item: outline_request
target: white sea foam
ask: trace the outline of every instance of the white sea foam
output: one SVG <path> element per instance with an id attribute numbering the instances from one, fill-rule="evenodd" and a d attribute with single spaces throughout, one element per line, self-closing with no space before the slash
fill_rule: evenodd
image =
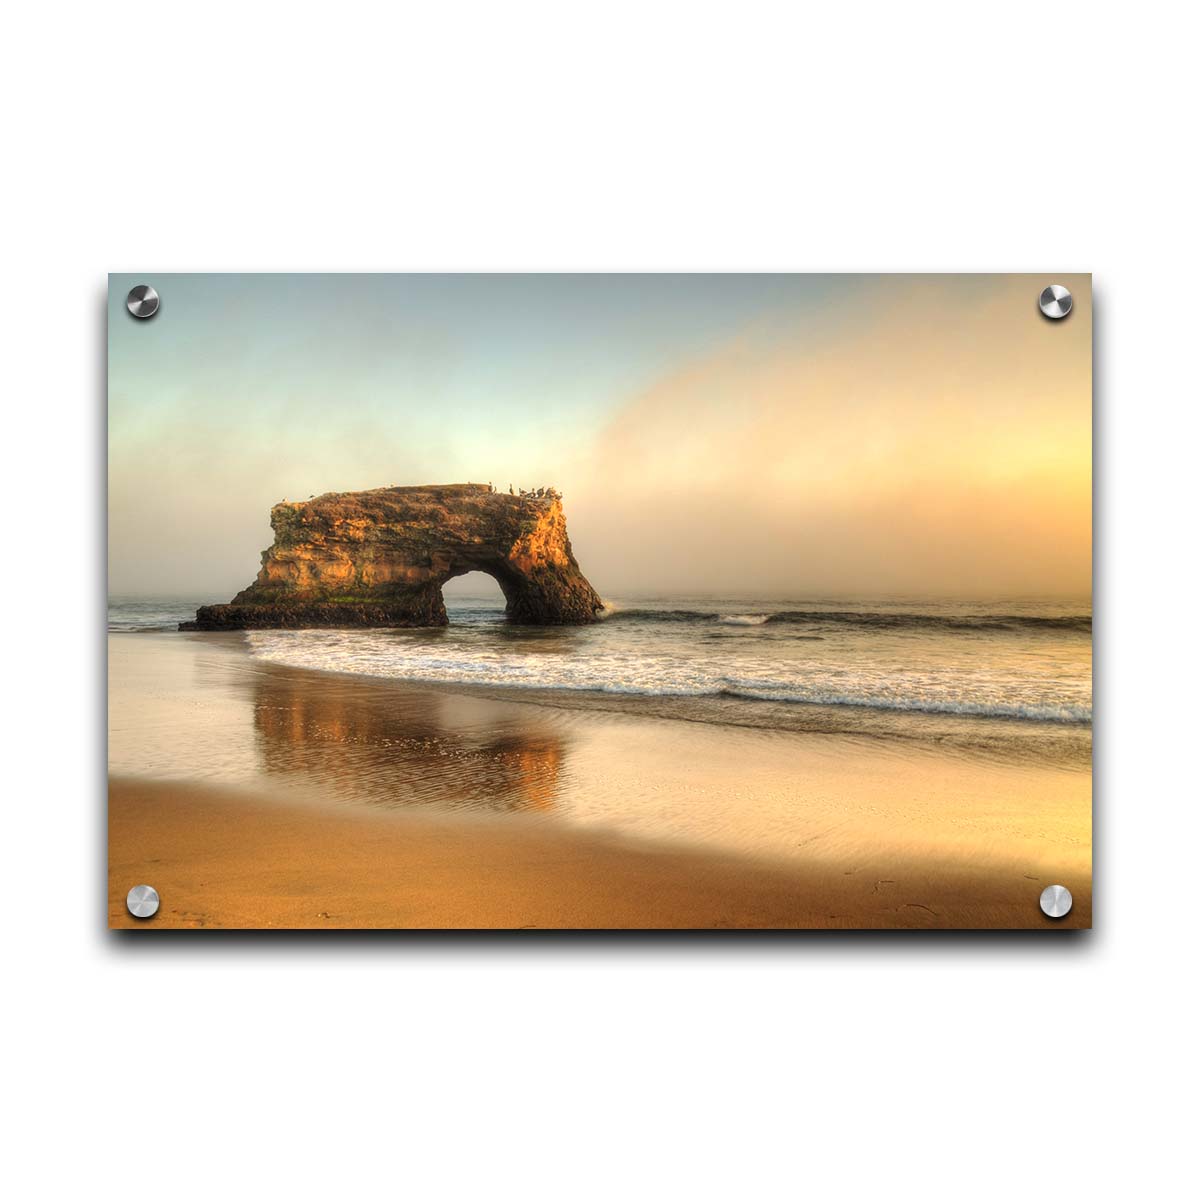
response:
<path id="1" fill-rule="evenodd" d="M 835 706 L 903 712 L 1003 718 L 1048 723 L 1088 723 L 1091 718 L 1090 642 L 1068 621 L 1051 634 L 1033 618 L 997 620 L 985 616 L 964 627 L 962 617 L 932 613 L 917 621 L 850 619 L 839 609 L 817 639 L 797 629 L 797 607 L 750 613 L 727 605 L 706 610 L 660 601 L 655 608 L 611 606 L 623 618 L 581 628 L 525 629 L 503 625 L 498 609 L 476 606 L 451 610 L 451 627 L 439 630 L 349 630 L 256 631 L 247 635 L 251 650 L 260 659 L 298 667 L 432 683 L 654 697 L 718 697 L 728 701 Z"/>

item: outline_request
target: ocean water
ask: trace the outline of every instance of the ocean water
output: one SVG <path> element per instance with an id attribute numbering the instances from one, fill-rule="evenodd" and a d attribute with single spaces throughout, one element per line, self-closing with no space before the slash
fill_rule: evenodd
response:
<path id="1" fill-rule="evenodd" d="M 1092 698 L 1090 603 L 1083 601 L 916 601 L 909 599 L 795 599 L 766 601 L 746 597 L 616 597 L 596 626 L 568 628 L 530 628 L 505 625 L 500 599 L 446 598 L 451 624 L 442 629 L 253 631 L 238 636 L 255 659 L 291 667 L 440 685 L 487 694 L 502 690 L 533 702 L 783 730 L 818 730 L 904 737 L 986 752 L 1031 754 L 1080 767 L 1089 763 Z M 114 632 L 172 629 L 206 599 L 113 599 L 108 622 Z"/>
<path id="2" fill-rule="evenodd" d="M 108 602 L 107 626 L 110 633 L 126 633 L 168 631 L 176 630 L 180 621 L 194 619 L 196 608 L 203 604 L 215 602 L 210 600 L 197 600 L 192 597 L 146 597 L 110 596 Z"/>

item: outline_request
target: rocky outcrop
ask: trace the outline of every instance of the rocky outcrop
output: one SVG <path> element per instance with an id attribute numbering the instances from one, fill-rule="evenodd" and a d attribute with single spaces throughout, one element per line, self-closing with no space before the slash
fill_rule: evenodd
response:
<path id="1" fill-rule="evenodd" d="M 596 620 L 603 602 L 581 573 L 570 546 L 560 496 L 516 496 L 494 491 L 487 485 L 459 484 L 442 486 L 392 487 L 362 492 L 325 494 L 305 502 L 280 503 L 270 511 L 275 543 L 263 553 L 258 579 L 227 604 L 202 607 L 184 629 L 300 628 L 322 626 L 434 626 L 448 624 L 441 588 L 449 579 L 477 570 L 495 577 L 505 595 L 507 620 L 526 625 L 588 624 Z"/>

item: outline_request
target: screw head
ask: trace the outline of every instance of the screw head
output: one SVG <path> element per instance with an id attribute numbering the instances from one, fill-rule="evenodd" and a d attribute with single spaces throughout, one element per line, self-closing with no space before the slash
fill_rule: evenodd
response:
<path id="1" fill-rule="evenodd" d="M 127 296 L 126 305 L 130 314 L 136 318 L 145 319 L 152 317 L 158 310 L 160 301 L 157 291 L 149 285 L 139 285 L 131 289 Z"/>
<path id="2" fill-rule="evenodd" d="M 1043 289 L 1039 297 L 1039 306 L 1043 314 L 1047 317 L 1055 320 L 1064 318 L 1072 311 L 1073 299 L 1070 292 L 1063 285 L 1053 284 Z"/>
<path id="3" fill-rule="evenodd" d="M 158 910 L 160 903 L 159 896 L 156 890 L 148 885 L 137 885 L 130 890 L 127 896 L 127 908 L 134 917 L 141 919 L 147 919 L 153 916 Z"/>
<path id="4" fill-rule="evenodd" d="M 1040 908 L 1046 916 L 1055 919 L 1063 918 L 1071 911 L 1073 900 L 1071 893 L 1064 885 L 1050 885 L 1043 890 L 1040 897 Z"/>

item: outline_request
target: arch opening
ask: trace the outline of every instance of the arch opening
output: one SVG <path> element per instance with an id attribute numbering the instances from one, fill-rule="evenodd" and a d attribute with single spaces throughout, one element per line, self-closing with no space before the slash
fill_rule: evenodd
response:
<path id="1" fill-rule="evenodd" d="M 509 598 L 497 577 L 486 571 L 471 569 L 452 576 L 442 585 L 441 593 L 450 625 L 499 623 L 506 619 Z"/>

